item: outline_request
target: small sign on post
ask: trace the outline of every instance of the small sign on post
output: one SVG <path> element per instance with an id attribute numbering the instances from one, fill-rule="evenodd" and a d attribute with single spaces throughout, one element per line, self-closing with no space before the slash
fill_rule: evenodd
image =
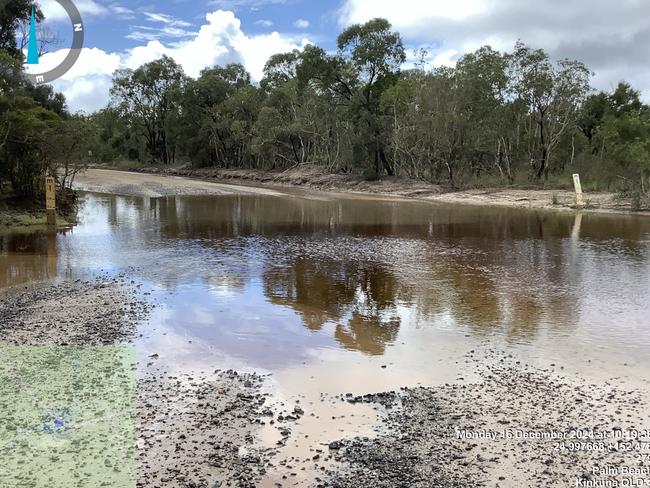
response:
<path id="1" fill-rule="evenodd" d="M 582 208 L 585 206 L 584 203 L 583 193 L 581 184 L 580 175 L 578 174 L 574 174 L 573 176 L 574 184 L 576 195 L 576 204 L 578 208 Z"/>
<path id="2" fill-rule="evenodd" d="M 56 196 L 55 179 L 52 177 L 47 177 L 45 182 L 46 198 L 46 205 L 47 225 L 52 227 L 56 225 Z"/>

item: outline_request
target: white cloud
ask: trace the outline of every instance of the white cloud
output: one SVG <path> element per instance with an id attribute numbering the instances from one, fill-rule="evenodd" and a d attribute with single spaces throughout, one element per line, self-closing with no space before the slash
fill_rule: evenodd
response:
<path id="1" fill-rule="evenodd" d="M 444 51 L 437 53 L 430 63 L 436 66 L 440 66 L 453 67 L 456 63 L 456 59 L 459 54 L 455 49 L 449 49 Z"/>
<path id="2" fill-rule="evenodd" d="M 157 22 L 162 23 L 173 26 L 184 27 L 188 27 L 192 25 L 188 22 L 178 19 L 166 14 L 151 12 L 144 12 L 145 17 L 152 22 Z"/>
<path id="3" fill-rule="evenodd" d="M 310 22 L 304 19 L 299 19 L 295 21 L 293 25 L 297 28 L 300 29 L 306 29 L 310 26 Z"/>
<path id="4" fill-rule="evenodd" d="M 118 4 L 112 4 L 108 7 L 111 13 L 118 16 L 122 19 L 135 19 L 135 12 L 131 9 L 122 5 Z"/>
<path id="5" fill-rule="evenodd" d="M 646 97 L 650 96 L 650 75 L 647 71 L 647 46 L 650 41 L 650 25 L 647 21 L 650 5 L 647 1 L 637 0 L 548 0 L 541 2 L 514 0 L 400 0 L 345 0 L 339 12 L 340 25 L 344 26 L 380 17 L 388 18 L 409 44 L 428 44 L 433 47 L 431 54 L 436 63 L 447 64 L 463 54 L 486 44 L 501 50 L 510 50 L 519 38 L 534 47 L 544 48 L 555 58 L 567 57 L 584 61 L 596 74 L 594 82 L 597 88 L 608 89 L 624 78 L 645 91 Z"/>
<path id="6" fill-rule="evenodd" d="M 43 0 L 40 4 L 44 15 L 47 20 L 57 21 L 62 20 L 67 20 L 68 16 L 62 6 L 57 2 L 53 0 Z M 84 17 L 103 15 L 107 14 L 109 11 L 107 8 L 93 0 L 76 0 L 75 4 L 81 15 Z"/>
<path id="7" fill-rule="evenodd" d="M 341 10 L 341 20 L 345 23 L 354 23 L 363 22 L 378 17 L 387 18 L 397 26 L 408 27 L 423 26 L 436 19 L 444 19 L 457 21 L 465 19 L 470 16 L 485 12 L 487 8 L 487 0 L 456 0 L 452 2 L 445 0 L 401 0 L 397 2 L 390 0 L 347 0 Z"/>
<path id="8" fill-rule="evenodd" d="M 126 38 L 138 41 L 148 41 L 157 40 L 165 38 L 176 38 L 174 39 L 193 37 L 197 33 L 191 31 L 169 25 L 166 25 L 160 28 L 140 25 L 131 26 L 131 32 L 125 36 Z"/>
<path id="9" fill-rule="evenodd" d="M 67 73 L 53 83 L 55 89 L 65 94 L 70 108 L 74 111 L 82 109 L 91 112 L 100 108 L 105 105 L 110 87 L 112 73 L 120 67 L 122 63 L 120 54 L 114 53 L 107 53 L 100 49 L 94 48 L 83 48 L 78 61 Z M 62 62 L 69 50 L 63 49 L 54 52 L 45 54 L 40 58 L 38 66 L 25 66 L 28 70 L 34 73 L 43 72 L 53 68 Z"/>
<path id="10" fill-rule="evenodd" d="M 308 39 L 283 35 L 277 32 L 252 36 L 246 35 L 241 28 L 241 23 L 231 11 L 219 10 L 206 15 L 206 21 L 192 39 L 167 45 L 156 39 L 122 53 L 110 53 L 94 48 L 85 48 L 75 66 L 62 78 L 53 83 L 54 87 L 66 95 L 70 109 L 74 111 L 83 110 L 90 112 L 105 106 L 108 101 L 112 75 L 118 68 L 136 68 L 143 64 L 167 55 L 175 59 L 189 76 L 197 77 L 202 69 L 211 66 L 241 61 L 256 81 L 263 77 L 263 68 L 270 55 L 301 48 L 309 43 Z M 44 55 L 39 66 L 31 68 L 33 72 L 42 72 L 58 64 L 67 54 L 68 48 Z"/>
<path id="11" fill-rule="evenodd" d="M 270 56 L 279 52 L 285 52 L 308 44 L 307 40 L 284 36 L 276 32 L 248 37 L 241 29 L 241 23 L 232 12 L 220 10 L 206 15 L 207 24 L 203 24 L 193 39 L 170 46 L 165 46 L 157 40 L 131 50 L 125 61 L 126 66 L 133 68 L 145 62 L 159 58 L 163 54 L 167 54 L 181 64 L 188 75 L 195 77 L 207 66 L 241 61 L 251 73 L 254 79 L 261 80 L 264 65 Z"/>
<path id="12" fill-rule="evenodd" d="M 288 0 L 209 0 L 207 4 L 223 9 L 233 9 L 246 7 L 253 11 L 258 11 L 262 6 L 271 5 L 285 4 Z"/>
<path id="13" fill-rule="evenodd" d="M 195 36 L 195 32 L 185 29 L 192 26 L 191 23 L 174 17 L 167 14 L 152 12 L 144 12 L 145 21 L 154 24 L 153 26 L 147 25 L 130 25 L 130 32 L 125 38 L 138 41 L 149 41 L 158 40 L 166 38 L 181 39 Z"/>
<path id="14" fill-rule="evenodd" d="M 258 25 L 265 27 L 271 27 L 275 24 L 270 20 L 265 19 L 261 19 L 257 21 L 256 20 L 255 24 Z"/>

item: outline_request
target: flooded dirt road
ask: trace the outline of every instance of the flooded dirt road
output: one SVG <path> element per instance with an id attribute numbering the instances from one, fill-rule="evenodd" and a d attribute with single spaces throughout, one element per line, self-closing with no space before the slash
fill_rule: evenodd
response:
<path id="1" fill-rule="evenodd" d="M 276 451 L 270 466 L 260 472 L 257 486 L 326 486 L 326 475 L 338 459 L 338 441 L 367 436 L 368 448 L 389 426 L 395 401 L 348 401 L 359 396 L 416 387 L 443 388 L 489 384 L 474 358 L 484 365 L 519 364 L 601 387 L 608 381 L 641 395 L 649 390 L 650 366 L 650 218 L 619 215 L 573 214 L 498 208 L 479 208 L 406 201 L 375 200 L 317 193 L 217 189 L 210 194 L 166 195 L 158 186 L 151 195 L 138 191 L 122 191 L 126 196 L 83 193 L 78 227 L 55 235 L 23 234 L 0 236 L 0 288 L 47 280 L 63 281 L 92 279 L 100 274 L 124 277 L 156 306 L 138 330 L 135 343 L 140 377 L 165 372 L 165 377 L 208 376 L 218 370 L 254 372 L 265 378 L 261 389 L 274 413 L 294 418 L 260 424 L 251 445 Z M 501 478 L 498 470 L 488 478 L 501 486 L 523 486 Z M 622 420 L 636 409 L 625 410 L 624 401 L 612 418 Z M 369 487 L 376 482 L 370 465 L 365 468 Z M 364 443 L 349 447 L 352 458 Z M 338 477 L 337 486 L 355 486 Z M 499 390 L 490 387 L 492 398 L 500 398 Z M 479 391 L 469 399 L 486 397 Z M 456 403 L 460 412 L 469 404 Z"/>

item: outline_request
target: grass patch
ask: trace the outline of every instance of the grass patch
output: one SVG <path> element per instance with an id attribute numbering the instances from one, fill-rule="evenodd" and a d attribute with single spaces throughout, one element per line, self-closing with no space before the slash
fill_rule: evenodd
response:
<path id="1" fill-rule="evenodd" d="M 12 210 L 0 210 L 0 232 L 7 232 L 36 229 L 47 227 L 47 221 L 45 212 L 36 212 Z M 72 218 L 59 215 L 57 217 L 57 227 L 68 227 L 76 223 Z"/>
<path id="2" fill-rule="evenodd" d="M 9 194 L 0 197 L 0 232 L 3 233 L 26 230 L 37 230 L 41 228 L 47 228 L 47 223 L 46 212 L 44 211 L 45 203 L 38 198 L 34 200 L 18 199 Z M 72 203 L 66 203 L 65 199 L 59 199 L 58 203 L 57 228 L 68 227 L 76 224 L 76 195 L 73 193 L 67 200 Z"/>

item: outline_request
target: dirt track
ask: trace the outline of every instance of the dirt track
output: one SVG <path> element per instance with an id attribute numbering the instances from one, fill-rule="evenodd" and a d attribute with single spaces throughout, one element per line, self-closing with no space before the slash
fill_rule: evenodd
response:
<path id="1" fill-rule="evenodd" d="M 78 190 L 127 196 L 159 197 L 181 195 L 217 195 L 250 194 L 281 195 L 278 191 L 260 188 L 251 188 L 227 184 L 210 182 L 180 177 L 156 175 L 99 169 L 91 169 L 77 176 L 74 187 Z"/>

